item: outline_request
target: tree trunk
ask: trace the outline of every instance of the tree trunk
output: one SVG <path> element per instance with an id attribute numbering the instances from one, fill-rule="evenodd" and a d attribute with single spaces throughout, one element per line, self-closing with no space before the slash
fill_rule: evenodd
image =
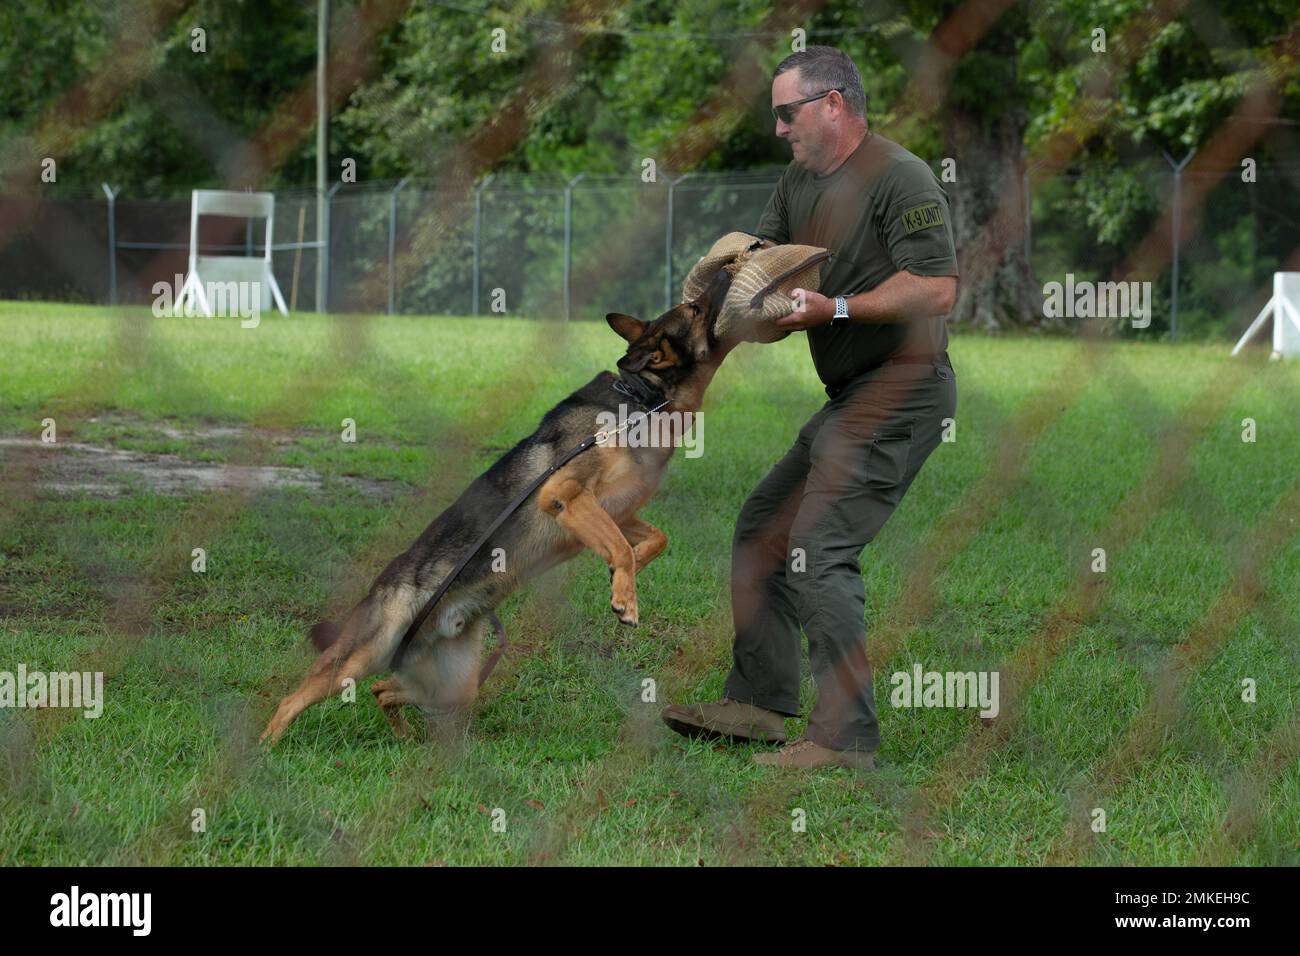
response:
<path id="1" fill-rule="evenodd" d="M 970 328 L 991 330 L 1056 327 L 1060 322 L 1043 317 L 1043 295 L 1025 253 L 1025 213 L 1023 139 L 1028 118 L 1021 110 L 1009 110 L 989 119 L 967 115 L 957 109 L 947 110 L 944 131 L 947 154 L 956 158 L 956 182 L 947 186 L 953 203 L 960 273 L 959 297 L 949 322 Z"/>

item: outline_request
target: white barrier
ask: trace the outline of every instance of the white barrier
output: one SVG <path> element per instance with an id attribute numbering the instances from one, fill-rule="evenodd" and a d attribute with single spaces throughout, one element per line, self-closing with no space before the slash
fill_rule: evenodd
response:
<path id="1" fill-rule="evenodd" d="M 198 311 L 209 317 L 213 315 L 211 290 L 217 290 L 223 297 L 232 282 L 236 290 L 251 288 L 259 290 L 258 311 L 268 311 L 273 301 L 280 314 L 287 315 L 288 311 L 272 271 L 272 243 L 275 198 L 273 194 L 211 190 L 193 190 L 188 271 L 184 284 L 173 305 L 173 312 L 179 314 L 183 306 L 188 311 Z M 198 254 L 198 223 L 201 215 L 218 215 L 250 219 L 262 218 L 266 220 L 263 256 L 259 258 L 246 256 L 202 256 Z"/>
<path id="2" fill-rule="evenodd" d="M 1274 274 L 1274 294 L 1237 343 L 1231 354 L 1235 356 L 1266 322 L 1271 318 L 1273 323 L 1273 350 L 1271 358 L 1300 356 L 1300 272 L 1279 272 Z"/>

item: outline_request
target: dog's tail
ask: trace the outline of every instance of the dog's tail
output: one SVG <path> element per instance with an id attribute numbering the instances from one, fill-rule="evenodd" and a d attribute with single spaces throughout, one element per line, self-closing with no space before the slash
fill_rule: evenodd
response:
<path id="1" fill-rule="evenodd" d="M 341 635 L 341 630 L 338 625 L 330 621 L 320 621 L 310 630 L 309 639 L 319 652 L 323 652 L 335 643 Z"/>

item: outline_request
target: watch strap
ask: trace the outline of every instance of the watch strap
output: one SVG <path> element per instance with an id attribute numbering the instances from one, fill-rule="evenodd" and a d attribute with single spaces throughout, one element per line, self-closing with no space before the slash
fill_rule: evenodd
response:
<path id="1" fill-rule="evenodd" d="M 834 300 L 835 306 L 835 310 L 831 324 L 837 327 L 841 327 L 848 324 L 848 317 L 847 299 L 843 296 L 836 296 Z"/>

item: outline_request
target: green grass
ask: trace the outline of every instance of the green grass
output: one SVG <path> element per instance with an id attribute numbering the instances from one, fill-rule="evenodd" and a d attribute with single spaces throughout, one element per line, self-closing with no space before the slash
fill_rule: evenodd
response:
<path id="1" fill-rule="evenodd" d="M 275 702 L 301 677 L 311 658 L 303 635 L 320 614 L 358 597 L 375 573 L 447 502 L 560 399 L 615 362 L 621 342 L 603 325 L 560 326 L 502 319 L 266 317 L 256 331 L 229 320 L 148 320 L 144 312 L 0 303 L 0 438 L 38 438 L 44 417 L 57 420 L 59 439 L 202 461 L 250 460 L 313 470 L 326 478 L 321 490 L 266 491 L 228 508 L 213 494 L 163 498 L 137 486 L 117 496 L 12 494 L 0 512 L 0 670 L 105 670 L 107 705 L 98 721 L 50 711 L 0 710 L 0 862 L 12 864 L 627 863 L 891 864 L 920 857 L 935 863 L 1294 864 L 1300 860 L 1300 774 L 1288 728 L 1300 703 L 1300 528 L 1286 530 L 1258 568 L 1259 589 L 1229 622 L 1216 647 L 1183 675 L 1167 727 L 1098 794 L 1095 779 L 1140 718 L 1176 652 L 1231 580 L 1246 547 L 1300 473 L 1300 367 L 1269 364 L 1214 397 L 1210 419 L 1193 421 L 1188 411 L 1229 361 L 1226 346 L 1105 345 L 1083 389 L 1061 402 L 1027 449 L 1022 476 L 938 573 L 933 610 L 907 629 L 890 659 L 873 658 L 884 739 L 877 773 L 788 776 L 750 764 L 752 750 L 678 739 L 656 717 L 665 701 L 718 697 L 731 658 L 727 580 L 732 522 L 746 496 L 824 400 L 801 337 L 733 353 L 708 394 L 704 457 L 676 456 L 660 492 L 642 514 L 669 534 L 671 549 L 639 578 L 641 627 L 627 630 L 609 613 L 607 573 L 588 553 L 509 599 L 501 616 L 516 645 L 488 684 L 468 724 L 397 742 L 363 688 L 355 705 L 334 699 L 308 711 L 269 754 L 253 745 Z M 997 470 L 1000 436 L 1083 360 L 1077 342 L 957 336 L 950 347 L 959 382 L 957 442 L 939 448 L 862 562 L 872 630 L 897 602 L 944 515 Z M 970 710 L 890 708 L 888 675 L 897 670 L 996 670 L 1031 647 L 1097 546 L 1108 548 L 1102 596 L 1019 703 L 1016 723 L 921 821 L 927 838 L 908 836 L 918 800 L 955 752 L 986 733 Z M 1154 470 L 1163 438 L 1188 429 L 1187 467 L 1123 544 L 1102 540 L 1122 502 L 1163 480 Z M 1106 809 L 1107 831 L 1070 837 L 1093 806 Z M 337 480 L 343 475 L 386 482 L 389 499 Z M 190 573 L 190 548 L 207 549 L 208 572 Z M 357 421 L 358 443 L 339 441 L 342 418 Z M 659 704 L 640 701 L 644 678 L 658 681 Z M 1242 418 L 1257 420 L 1258 442 L 1240 441 Z M 1240 701 L 1244 677 L 1257 681 L 1257 703 Z M 807 812 L 807 832 L 791 832 L 793 809 Z M 1224 845 L 1225 818 L 1249 811 Z M 205 811 L 206 832 L 191 831 L 194 809 Z M 505 832 L 493 831 L 492 809 L 505 811 Z M 128 600 L 143 581 L 148 600 Z"/>

